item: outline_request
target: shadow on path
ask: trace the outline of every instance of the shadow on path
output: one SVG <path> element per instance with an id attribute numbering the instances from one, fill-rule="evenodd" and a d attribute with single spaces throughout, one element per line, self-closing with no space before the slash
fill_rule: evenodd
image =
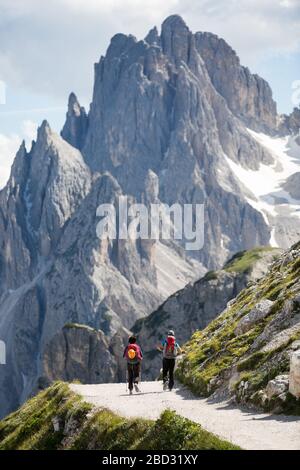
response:
<path id="1" fill-rule="evenodd" d="M 120 394 L 119 396 L 121 397 L 126 396 L 133 396 L 150 395 L 156 395 L 164 393 L 167 393 L 163 391 L 153 391 L 151 392 L 136 392 L 132 394 L 134 395 L 129 395 L 129 393 Z"/>
<path id="2" fill-rule="evenodd" d="M 185 400 L 198 400 L 204 402 L 208 405 L 210 404 L 217 405 L 217 409 L 222 410 L 238 410 L 246 416 L 244 416 L 247 420 L 266 421 L 276 421 L 284 423 L 288 423 L 300 421 L 300 416 L 290 415 L 271 414 L 261 411 L 256 411 L 247 407 L 238 405 L 226 400 L 226 398 L 220 399 L 208 397 L 196 397 L 188 388 L 179 386 L 174 392 L 179 395 Z"/>

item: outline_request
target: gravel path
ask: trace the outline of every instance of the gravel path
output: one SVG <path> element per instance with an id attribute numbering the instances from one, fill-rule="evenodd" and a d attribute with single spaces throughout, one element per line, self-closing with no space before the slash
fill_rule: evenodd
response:
<path id="1" fill-rule="evenodd" d="M 140 417 L 156 419 L 164 409 L 168 408 L 189 419 L 200 424 L 207 430 L 245 449 L 259 449 L 263 450 L 272 449 L 295 449 L 300 450 L 300 418 L 292 416 L 273 415 L 241 410 L 225 402 L 214 402 L 208 399 L 197 399 L 187 389 L 180 387 L 175 389 L 171 392 L 162 390 L 162 382 L 142 382 L 141 393 L 133 396 L 128 395 L 125 384 L 80 385 L 76 384 L 71 385 L 72 390 L 82 395 L 86 401 L 100 407 L 105 407 L 126 417 Z"/>

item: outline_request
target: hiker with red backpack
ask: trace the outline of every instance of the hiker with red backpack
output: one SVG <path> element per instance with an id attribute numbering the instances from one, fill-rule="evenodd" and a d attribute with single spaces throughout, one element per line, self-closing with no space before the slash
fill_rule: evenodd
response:
<path id="1" fill-rule="evenodd" d="M 142 352 L 140 346 L 136 342 L 136 336 L 131 336 L 128 341 L 128 344 L 125 349 L 123 354 L 123 358 L 126 358 L 127 362 L 127 370 L 128 386 L 130 395 L 134 394 L 133 393 L 133 386 L 136 392 L 140 392 L 138 385 L 139 381 L 141 368 L 141 364 L 143 357 Z"/>
<path id="2" fill-rule="evenodd" d="M 163 352 L 163 388 L 165 391 L 168 387 L 171 392 L 174 385 L 174 371 L 176 359 L 177 355 L 183 352 L 179 345 L 176 341 L 174 332 L 173 330 L 169 330 L 167 337 L 165 338 L 159 347 L 157 348 Z"/>

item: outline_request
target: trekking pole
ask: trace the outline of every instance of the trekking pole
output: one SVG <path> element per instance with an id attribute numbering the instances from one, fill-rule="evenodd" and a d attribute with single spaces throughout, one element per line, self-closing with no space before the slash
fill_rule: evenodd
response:
<path id="1" fill-rule="evenodd" d="M 142 376 L 142 361 L 140 365 L 139 380 L 141 386 Z"/>

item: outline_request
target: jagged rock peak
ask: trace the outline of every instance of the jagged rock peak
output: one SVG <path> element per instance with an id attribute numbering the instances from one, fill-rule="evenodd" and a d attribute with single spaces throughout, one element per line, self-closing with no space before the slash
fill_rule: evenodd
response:
<path id="1" fill-rule="evenodd" d="M 66 116 L 66 121 L 60 135 L 63 137 L 64 141 L 65 140 L 77 149 L 81 149 L 84 143 L 87 131 L 88 123 L 88 117 L 84 107 L 81 106 L 74 92 L 69 95 L 68 106 L 68 110 Z"/>
<path id="2" fill-rule="evenodd" d="M 39 127 L 37 133 L 37 137 L 38 139 L 43 137 L 48 136 L 52 133 L 51 128 L 47 120 L 43 120 L 42 124 Z"/>
<path id="3" fill-rule="evenodd" d="M 173 58 L 176 64 L 183 60 L 183 61 L 187 62 L 188 58 L 189 40 L 191 36 L 191 32 L 182 18 L 178 15 L 171 15 L 162 23 L 161 34 L 161 41 L 163 52 L 167 55 Z"/>
<path id="4" fill-rule="evenodd" d="M 43 147 L 48 145 L 49 144 L 49 140 L 52 134 L 52 130 L 47 120 L 44 120 L 37 130 L 37 134 L 36 145 L 41 146 Z"/>
<path id="5" fill-rule="evenodd" d="M 86 112 L 85 111 L 84 107 L 81 107 L 76 95 L 74 92 L 71 92 L 69 96 L 68 105 L 68 114 L 71 115 L 75 114 L 73 115 L 79 116 L 82 112 Z"/>
<path id="6" fill-rule="evenodd" d="M 148 33 L 145 38 L 145 41 L 150 45 L 160 45 L 160 39 L 157 28 L 155 25 Z"/>
<path id="7" fill-rule="evenodd" d="M 162 32 L 168 29 L 180 31 L 185 29 L 189 31 L 189 29 L 182 17 L 179 15 L 175 14 L 169 16 L 163 21 L 162 26 Z"/>
<path id="8" fill-rule="evenodd" d="M 27 152 L 25 140 L 23 139 L 18 150 L 16 154 L 16 157 L 13 163 L 13 166 L 16 166 L 17 160 L 25 158 L 27 156 Z"/>
<path id="9" fill-rule="evenodd" d="M 24 139 L 23 139 L 16 154 L 16 158 L 20 157 L 22 158 L 26 156 L 27 154 L 26 144 Z"/>
<path id="10" fill-rule="evenodd" d="M 16 156 L 12 165 L 11 170 L 10 178 L 8 184 L 9 186 L 10 182 L 14 187 L 14 184 L 22 184 L 26 179 L 28 164 L 28 156 L 25 143 L 25 140 L 23 140 L 16 154 Z"/>
<path id="11" fill-rule="evenodd" d="M 118 33 L 113 36 L 111 40 L 110 44 L 107 50 L 107 57 L 111 58 L 118 57 L 123 53 L 130 49 L 133 45 L 137 43 L 137 39 L 132 35 L 127 35 L 122 33 Z"/>

